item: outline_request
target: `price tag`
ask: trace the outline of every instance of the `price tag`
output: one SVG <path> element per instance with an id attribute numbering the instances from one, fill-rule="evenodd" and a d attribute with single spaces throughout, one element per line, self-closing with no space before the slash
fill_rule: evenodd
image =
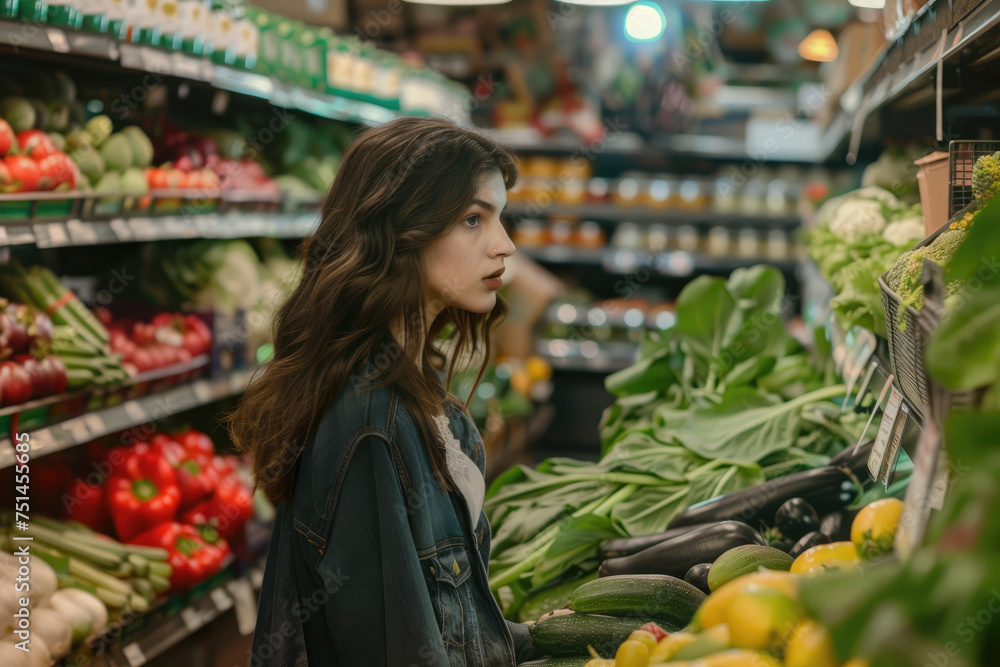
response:
<path id="1" fill-rule="evenodd" d="M 141 56 L 141 52 L 139 48 L 131 45 L 123 45 L 119 46 L 119 52 L 120 62 L 123 67 L 134 69 L 144 69 Z"/>
<path id="2" fill-rule="evenodd" d="M 36 431 L 30 434 L 30 438 L 32 453 L 36 456 L 47 452 L 55 447 L 56 443 L 56 439 L 52 428 L 47 428 Z"/>
<path id="3" fill-rule="evenodd" d="M 123 218 L 117 218 L 110 221 L 110 226 L 116 236 L 117 240 L 125 242 L 132 240 L 132 233 L 128 225 Z"/>
<path id="4" fill-rule="evenodd" d="M 931 506 L 931 497 L 934 493 L 935 475 L 940 463 L 946 459 L 941 448 L 939 433 L 933 420 L 929 420 L 920 436 L 913 461 L 914 469 L 909 482 L 904 500 L 904 505 L 893 547 L 904 558 L 916 548 L 922 541 Z M 945 482 L 947 484 L 947 464 L 945 460 Z"/>
<path id="5" fill-rule="evenodd" d="M 94 227 L 77 219 L 66 221 L 66 228 L 74 245 L 89 245 L 98 243 L 98 235 Z"/>
<path id="6" fill-rule="evenodd" d="M 949 486 L 950 474 L 949 461 L 946 448 L 942 446 L 938 454 L 936 464 L 936 470 L 929 494 L 928 503 L 931 508 L 939 510 L 943 508 L 946 494 Z"/>
<path id="7" fill-rule="evenodd" d="M 869 457 L 868 468 L 872 480 L 878 480 L 886 458 L 887 450 L 895 426 L 902 401 L 902 395 L 890 384 L 890 395 L 883 414 L 882 421 Z"/>
<path id="8" fill-rule="evenodd" d="M 70 45 L 65 33 L 60 30 L 53 28 L 49 28 L 46 32 L 48 39 L 53 51 L 60 53 L 68 53 L 70 50 Z"/>
<path id="9" fill-rule="evenodd" d="M 222 588 L 215 588 L 210 592 L 210 596 L 215 606 L 220 612 L 224 612 L 233 606 L 233 600 L 227 592 Z"/>
<path id="10" fill-rule="evenodd" d="M 91 412 L 83 416 L 84 421 L 92 437 L 99 437 L 107 433 L 108 429 L 102 417 L 99 413 Z"/>
<path id="11" fill-rule="evenodd" d="M 7 227 L 0 225 L 0 246 L 5 246 L 9 245 L 9 241 L 7 233 Z"/>
<path id="12" fill-rule="evenodd" d="M 74 444 L 82 444 L 92 439 L 93 437 L 83 419 L 69 419 L 59 425 L 64 432 Z"/>
<path id="13" fill-rule="evenodd" d="M 31 227 L 26 225 L 17 225 L 7 227 L 7 231 L 9 240 L 9 245 L 16 245 L 35 244 L 35 239 L 34 234 Z"/>
<path id="14" fill-rule="evenodd" d="M 901 442 L 908 419 L 909 411 L 907 407 L 903 404 L 899 417 L 894 425 L 891 436 L 889 441 L 879 479 L 881 480 L 885 488 L 888 489 L 890 483 L 897 463 L 901 446 Z"/>
<path id="15" fill-rule="evenodd" d="M 181 78 L 198 79 L 202 78 L 202 68 L 200 63 L 196 59 L 190 58 L 182 54 L 174 53 L 172 59 L 172 66 L 173 74 Z"/>
<path id="16" fill-rule="evenodd" d="M 146 658 L 137 642 L 126 645 L 123 649 L 123 654 L 131 667 L 139 667 L 146 663 Z"/>
<path id="17" fill-rule="evenodd" d="M 192 386 L 195 396 L 200 403 L 204 404 L 212 401 L 214 397 L 214 393 L 208 382 L 202 381 L 197 381 Z"/>
<path id="18" fill-rule="evenodd" d="M 124 411 L 133 422 L 135 424 L 145 423 L 147 420 L 147 415 L 141 404 L 137 401 L 126 401 L 123 405 Z"/>
<path id="19" fill-rule="evenodd" d="M 152 49 L 144 48 L 141 54 L 141 60 L 144 67 L 149 72 L 161 74 L 171 74 L 171 61 L 170 54 Z"/>
<path id="20" fill-rule="evenodd" d="M 129 229 L 136 239 L 149 240 L 156 238 L 156 229 L 149 218 L 131 218 L 128 222 Z"/>
<path id="21" fill-rule="evenodd" d="M 887 378 L 877 399 L 875 404 L 872 407 L 872 411 L 852 454 L 856 454 L 861 445 L 874 418 L 878 411 L 882 401 L 888 391 L 892 386 L 892 381 L 894 376 L 891 373 Z"/>
<path id="22" fill-rule="evenodd" d="M 185 607 L 180 614 L 181 618 L 185 626 L 189 632 L 193 632 L 199 629 L 204 623 L 202 616 L 197 609 L 190 607 Z"/>
<path id="23" fill-rule="evenodd" d="M 248 636 L 254 632 L 257 614 L 257 597 L 253 590 L 249 581 L 243 577 L 228 582 L 227 586 L 235 601 L 235 612 L 238 630 L 242 636 Z"/>

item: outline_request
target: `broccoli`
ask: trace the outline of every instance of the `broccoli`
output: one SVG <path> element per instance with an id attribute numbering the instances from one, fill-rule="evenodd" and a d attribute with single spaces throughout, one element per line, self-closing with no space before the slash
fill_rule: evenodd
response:
<path id="1" fill-rule="evenodd" d="M 1000 151 L 993 154 L 980 157 L 973 166 L 972 179 L 972 192 L 979 206 L 982 207 L 1000 192 Z"/>
<path id="2" fill-rule="evenodd" d="M 922 310 L 924 295 L 922 280 L 923 259 L 929 259 L 944 267 L 967 235 L 967 226 L 943 231 L 930 245 L 909 251 L 900 256 L 887 273 L 886 279 L 888 286 L 896 292 L 900 299 L 900 306 L 897 313 L 896 327 L 901 331 L 906 331 L 906 309 L 911 306 L 917 310 Z M 948 284 L 948 294 L 956 293 L 959 287 Z"/>

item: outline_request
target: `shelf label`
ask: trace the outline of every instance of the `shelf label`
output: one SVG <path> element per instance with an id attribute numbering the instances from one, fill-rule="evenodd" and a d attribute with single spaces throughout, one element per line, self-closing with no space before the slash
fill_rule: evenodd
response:
<path id="1" fill-rule="evenodd" d="M 5 246 L 9 245 L 9 241 L 6 227 L 0 224 L 0 246 Z"/>
<path id="2" fill-rule="evenodd" d="M 137 642 L 126 645 L 123 649 L 123 654 L 131 667 L 139 667 L 146 663 L 146 658 Z"/>
<path id="3" fill-rule="evenodd" d="M 84 223 L 77 219 L 66 221 L 66 227 L 73 244 L 80 245 L 89 245 L 98 243 L 98 233 L 92 224 Z"/>
<path id="4" fill-rule="evenodd" d="M 118 240 L 123 242 L 132 240 L 132 233 L 127 223 L 121 218 L 116 218 L 110 221 L 110 226 L 115 235 Z"/>
<path id="5" fill-rule="evenodd" d="M 147 240 L 156 238 L 156 229 L 152 222 L 149 218 L 131 218 L 128 222 L 128 226 L 133 236 L 137 239 L 142 239 Z"/>
<path id="6" fill-rule="evenodd" d="M 933 506 L 939 480 L 937 478 L 943 462 L 944 466 L 944 484 L 947 485 L 947 458 L 941 446 L 941 440 L 936 424 L 930 418 L 921 433 L 913 460 L 914 467 L 904 500 L 904 505 L 894 543 L 894 549 L 900 553 L 901 557 L 906 558 L 922 541 L 930 511 Z M 940 493 L 943 501 L 943 488 Z"/>
<path id="7" fill-rule="evenodd" d="M 230 580 L 227 585 L 235 603 L 235 612 L 238 630 L 242 636 L 248 636 L 254 632 L 257 614 L 257 596 L 254 592 L 250 581 L 245 578 Z"/>
<path id="8" fill-rule="evenodd" d="M 147 419 L 146 413 L 141 404 L 136 401 L 126 401 L 123 405 L 123 409 L 130 419 L 136 424 L 146 423 Z"/>
<path id="9" fill-rule="evenodd" d="M 45 248 L 63 246 L 71 244 L 65 228 L 61 223 L 56 222 L 52 223 L 40 223 L 32 226 L 36 244 L 40 248 Z"/>
<path id="10" fill-rule="evenodd" d="M 882 467 L 880 471 L 879 479 L 887 490 L 891 481 L 898 459 L 901 446 L 901 441 L 908 419 L 909 411 L 906 405 L 902 405 L 899 417 L 894 425 Z"/>
<path id="11" fill-rule="evenodd" d="M 211 401 L 214 396 L 212 389 L 208 382 L 202 381 L 196 381 L 192 386 L 194 394 L 198 401 L 203 404 Z"/>
<path id="12" fill-rule="evenodd" d="M 86 442 L 93 438 L 83 419 L 69 419 L 58 426 L 73 444 L 81 444 Z"/>
<path id="13" fill-rule="evenodd" d="M 889 397 L 875 441 L 869 457 L 868 467 L 872 480 L 878 481 L 881 471 L 886 458 L 887 449 L 894 430 L 902 401 L 902 394 L 891 386 Z"/>
<path id="14" fill-rule="evenodd" d="M 141 52 L 141 59 L 144 69 L 150 72 L 158 74 L 171 74 L 171 59 L 168 53 L 149 48 L 143 48 Z"/>
<path id="15" fill-rule="evenodd" d="M 220 612 L 225 612 L 233 606 L 233 600 L 227 592 L 222 587 L 213 589 L 210 593 L 211 600 Z"/>
<path id="16" fill-rule="evenodd" d="M 49 28 L 46 32 L 52 50 L 58 53 L 68 53 L 70 50 L 70 45 L 65 33 L 60 30 L 53 28 Z"/>
<path id="17" fill-rule="evenodd" d="M 185 607 L 180 614 L 181 618 L 185 626 L 189 632 L 193 632 L 199 629 L 204 623 L 202 616 L 197 609 L 190 607 Z"/>
<path id="18" fill-rule="evenodd" d="M 84 421 L 91 434 L 91 437 L 99 437 L 109 431 L 100 413 L 90 412 L 83 416 Z"/>
<path id="19" fill-rule="evenodd" d="M 32 453 L 36 456 L 54 448 L 56 441 L 51 428 L 45 428 L 31 433 L 30 438 Z"/>

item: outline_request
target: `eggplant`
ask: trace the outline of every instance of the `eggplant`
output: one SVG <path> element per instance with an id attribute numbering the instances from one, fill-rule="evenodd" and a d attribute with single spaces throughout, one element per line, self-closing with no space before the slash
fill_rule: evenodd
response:
<path id="1" fill-rule="evenodd" d="M 850 539 L 851 526 L 856 512 L 846 508 L 842 508 L 824 516 L 821 520 L 819 530 L 829 537 L 831 541 L 846 541 Z"/>
<path id="2" fill-rule="evenodd" d="M 713 563 L 701 563 L 691 567 L 685 575 L 684 580 L 702 591 L 707 595 L 711 593 L 708 583 L 708 575 Z"/>
<path id="3" fill-rule="evenodd" d="M 819 545 L 831 543 L 831 538 L 822 532 L 817 530 L 807 534 L 797 541 L 793 547 L 788 551 L 788 555 L 794 559 L 810 548 Z"/>
<path id="4" fill-rule="evenodd" d="M 818 530 L 820 526 L 820 521 L 817 512 L 808 502 L 801 498 L 791 498 L 780 506 L 775 515 L 774 524 L 784 537 L 791 539 L 793 543 L 808 533 Z"/>
<path id="5" fill-rule="evenodd" d="M 671 529 L 661 533 L 649 535 L 613 539 L 602 542 L 599 548 L 599 554 L 602 560 L 627 556 L 637 553 L 645 549 L 693 530 L 709 524 L 702 524 Z"/>
<path id="6" fill-rule="evenodd" d="M 683 578 L 691 567 L 698 564 L 715 561 L 717 557 L 731 548 L 748 544 L 766 545 L 766 540 L 755 530 L 748 525 L 738 521 L 723 521 L 694 529 L 629 556 L 607 559 L 600 565 L 599 576 L 646 574 L 660 574 Z"/>
<path id="7" fill-rule="evenodd" d="M 873 443 L 869 442 L 858 449 L 858 455 L 844 454 L 854 448 L 849 448 L 833 459 L 838 463 L 777 478 L 760 485 L 715 498 L 692 506 L 676 516 L 668 526 L 672 528 L 729 520 L 736 520 L 755 526 L 769 521 L 784 502 L 797 497 L 807 501 L 821 515 L 843 508 L 856 499 L 858 492 L 855 481 L 867 467 L 867 459 Z"/>

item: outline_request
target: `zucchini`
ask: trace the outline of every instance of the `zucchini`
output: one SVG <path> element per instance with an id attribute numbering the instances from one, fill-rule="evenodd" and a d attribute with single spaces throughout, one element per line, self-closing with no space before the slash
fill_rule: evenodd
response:
<path id="1" fill-rule="evenodd" d="M 682 578 L 692 566 L 702 563 L 711 562 L 733 547 L 749 544 L 767 544 L 762 536 L 747 524 L 737 521 L 722 521 L 693 530 L 629 556 L 605 560 L 600 567 L 600 577 L 627 574 L 659 574 Z"/>
<path id="2" fill-rule="evenodd" d="M 708 585 L 708 576 L 712 563 L 701 563 L 691 567 L 685 575 L 684 580 L 697 588 L 706 594 L 712 592 Z"/>
<path id="3" fill-rule="evenodd" d="M 588 646 L 592 646 L 602 655 L 613 655 L 621 643 L 628 639 L 629 635 L 652 619 L 643 619 L 621 618 L 573 613 L 549 617 L 534 624 L 530 629 L 533 645 L 551 656 L 578 656 L 588 653 Z"/>
<path id="4" fill-rule="evenodd" d="M 588 656 L 572 657 L 545 658 L 538 660 L 534 660 L 529 662 L 519 663 L 519 667 L 585 667 L 587 663 L 592 659 L 589 655 Z"/>
<path id="5" fill-rule="evenodd" d="M 724 584 L 742 575 L 757 571 L 761 567 L 766 569 L 788 571 L 794 559 L 784 552 L 769 546 L 753 545 L 743 545 L 729 550 L 720 556 L 713 564 L 710 569 L 707 582 L 710 589 L 714 591 Z"/>
<path id="6" fill-rule="evenodd" d="M 830 465 L 789 475 L 768 481 L 760 485 L 708 500 L 690 507 L 676 516 L 670 523 L 670 528 L 730 520 L 742 521 L 752 526 L 770 523 L 775 514 L 784 502 L 792 498 L 803 498 L 821 515 L 846 507 L 857 498 L 859 490 L 857 482 L 859 476 L 866 475 L 867 457 L 871 449 L 870 442 L 860 447 L 858 456 L 842 456 L 843 452 L 833 459 Z"/>
<path id="7" fill-rule="evenodd" d="M 601 578 L 581 585 L 570 596 L 568 607 L 575 612 L 623 617 L 651 619 L 668 631 L 674 632 L 688 625 L 698 607 L 705 598 L 705 594 L 692 585 L 678 578 L 662 575 L 626 575 Z"/>
<path id="8" fill-rule="evenodd" d="M 569 600 L 571 595 L 579 586 L 597 578 L 596 570 L 582 578 L 576 578 L 548 587 L 530 595 L 523 603 L 519 612 L 519 622 L 537 621 L 543 615 L 556 609 L 564 608 Z"/>
<path id="9" fill-rule="evenodd" d="M 664 532 L 656 534 L 612 539 L 602 542 L 599 549 L 599 554 L 602 560 L 632 555 L 650 547 L 683 534 L 702 525 L 694 525 L 670 529 Z"/>

